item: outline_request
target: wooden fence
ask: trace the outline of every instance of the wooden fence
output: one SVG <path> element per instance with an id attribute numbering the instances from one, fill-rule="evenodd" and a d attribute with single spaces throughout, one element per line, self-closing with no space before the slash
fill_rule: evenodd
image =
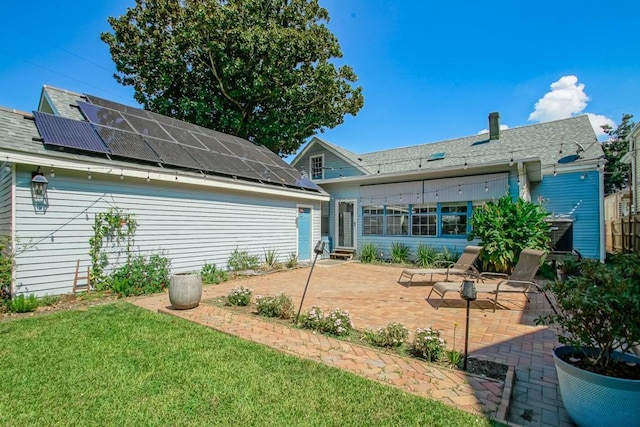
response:
<path id="1" fill-rule="evenodd" d="M 607 221 L 605 225 L 605 245 L 607 252 L 622 253 L 627 253 L 631 252 L 640 253 L 640 216 L 631 217 L 627 216 L 622 218 Z"/>

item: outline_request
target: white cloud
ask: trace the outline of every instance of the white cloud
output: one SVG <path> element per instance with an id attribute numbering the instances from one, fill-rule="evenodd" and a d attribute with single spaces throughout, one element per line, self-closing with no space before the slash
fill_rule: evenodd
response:
<path id="1" fill-rule="evenodd" d="M 591 113 L 587 113 L 589 118 L 592 126 L 597 135 L 598 139 L 602 139 L 601 137 L 606 135 L 602 130 L 601 126 L 606 124 L 610 126 L 614 129 L 616 129 L 616 123 L 611 119 L 605 116 Z"/>
<path id="2" fill-rule="evenodd" d="M 546 94 L 536 102 L 533 112 L 529 115 L 529 120 L 533 121 L 542 122 L 567 118 L 580 113 L 586 108 L 589 98 L 584 91 L 584 84 L 578 84 L 578 77 L 571 75 L 561 77 L 559 80 L 551 84 L 551 91 Z"/>
<path id="3" fill-rule="evenodd" d="M 509 126 L 504 124 L 500 124 L 500 130 L 510 129 L 509 128 Z M 489 133 L 489 129 L 482 129 L 482 130 L 478 132 L 478 135 L 486 133 Z"/>
<path id="4" fill-rule="evenodd" d="M 578 83 L 578 78 L 573 75 L 562 76 L 558 81 L 551 84 L 551 90 L 536 102 L 534 110 L 529 117 L 529 121 L 544 122 L 567 118 L 583 113 L 590 99 L 584 90 L 585 86 L 583 83 Z M 601 128 L 601 125 L 608 124 L 615 128 L 615 122 L 604 116 L 591 113 L 588 113 L 593 129 L 598 137 L 605 135 Z"/>

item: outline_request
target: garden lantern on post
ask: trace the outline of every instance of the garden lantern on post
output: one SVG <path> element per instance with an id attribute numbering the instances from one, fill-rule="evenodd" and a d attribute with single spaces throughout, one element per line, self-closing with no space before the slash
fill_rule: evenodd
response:
<path id="1" fill-rule="evenodd" d="M 460 289 L 460 295 L 462 299 L 466 300 L 466 317 L 465 340 L 465 352 L 463 368 L 464 371 L 467 371 L 468 353 L 469 329 L 470 307 L 470 302 L 476 300 L 477 294 L 476 288 L 474 282 L 469 280 L 464 280 Z"/>

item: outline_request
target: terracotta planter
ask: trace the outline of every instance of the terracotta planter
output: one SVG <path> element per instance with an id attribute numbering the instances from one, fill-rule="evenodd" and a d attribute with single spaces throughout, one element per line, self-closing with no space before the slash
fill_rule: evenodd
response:
<path id="1" fill-rule="evenodd" d="M 553 355 L 557 372 L 561 397 L 568 414 L 579 427 L 590 427 L 617 426 L 615 427 L 637 426 L 640 419 L 640 380 L 631 380 L 605 376 L 584 370 L 564 361 L 559 357 L 577 353 L 576 350 L 568 346 L 554 348 Z M 640 363 L 640 358 L 632 355 L 624 355 L 623 360 L 629 362 Z"/>
<path id="2" fill-rule="evenodd" d="M 169 288 L 169 300 L 174 309 L 189 309 L 197 307 L 200 302 L 202 294 L 202 281 L 200 273 L 180 273 L 182 274 L 171 274 Z"/>

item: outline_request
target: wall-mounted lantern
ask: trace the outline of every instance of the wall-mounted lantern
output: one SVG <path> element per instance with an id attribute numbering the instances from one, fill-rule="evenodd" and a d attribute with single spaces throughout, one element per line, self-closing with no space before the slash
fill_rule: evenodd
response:
<path id="1" fill-rule="evenodd" d="M 32 172 L 31 187 L 32 196 L 35 202 L 41 203 L 45 201 L 47 193 L 48 182 L 39 166 L 36 172 Z"/>

